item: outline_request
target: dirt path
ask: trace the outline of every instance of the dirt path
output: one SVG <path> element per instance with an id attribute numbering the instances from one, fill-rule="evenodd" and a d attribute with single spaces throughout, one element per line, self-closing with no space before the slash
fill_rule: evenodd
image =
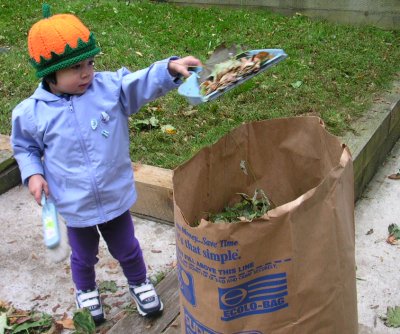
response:
<path id="1" fill-rule="evenodd" d="M 395 146 L 384 165 L 379 169 L 367 188 L 362 197 L 356 204 L 355 218 L 356 222 L 356 253 L 357 275 L 358 303 L 359 323 L 372 329 L 371 333 L 400 333 L 400 328 L 389 328 L 384 325 L 380 317 L 386 313 L 388 306 L 400 306 L 400 245 L 391 245 L 385 242 L 388 235 L 388 225 L 393 224 L 400 225 L 400 180 L 389 180 L 387 176 L 398 171 L 400 167 L 400 140 Z"/>
<path id="2" fill-rule="evenodd" d="M 14 307 L 26 310 L 36 309 L 53 315 L 57 318 L 61 318 L 65 313 L 71 317 L 75 308 L 74 291 L 70 273 L 69 258 L 60 263 L 52 263 L 46 255 L 46 250 L 43 244 L 40 208 L 32 198 L 25 187 L 18 186 L 0 196 L 1 225 L 2 245 L 0 249 L 1 276 L 0 293 L 0 301 L 12 302 Z M 155 276 L 160 273 L 167 272 L 175 265 L 175 238 L 172 226 L 145 220 L 134 217 L 136 234 L 141 243 L 148 269 L 149 274 Z M 107 293 L 103 295 L 103 304 L 105 305 L 106 317 L 111 318 L 116 316 L 123 310 L 131 305 L 131 300 L 127 289 L 126 282 L 117 262 L 110 256 L 102 240 L 99 256 L 100 260 L 96 268 L 98 282 L 111 281 L 116 283 L 118 291 L 114 293 Z"/>

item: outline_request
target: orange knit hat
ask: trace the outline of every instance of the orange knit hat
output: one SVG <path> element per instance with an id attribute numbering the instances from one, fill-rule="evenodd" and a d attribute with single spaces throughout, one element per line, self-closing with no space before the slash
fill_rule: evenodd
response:
<path id="1" fill-rule="evenodd" d="M 28 36 L 28 47 L 31 63 L 36 70 L 37 77 L 42 77 L 56 71 L 70 66 L 85 59 L 92 57 L 101 51 L 96 45 L 95 37 L 81 21 L 75 16 L 71 14 L 59 14 L 50 17 L 50 6 L 44 3 L 42 9 L 44 18 L 33 25 L 30 30 Z"/>

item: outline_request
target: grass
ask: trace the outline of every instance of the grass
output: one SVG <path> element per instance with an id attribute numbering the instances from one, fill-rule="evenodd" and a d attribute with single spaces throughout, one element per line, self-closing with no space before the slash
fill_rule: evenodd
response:
<path id="1" fill-rule="evenodd" d="M 96 59 L 96 70 L 116 70 L 123 66 L 135 71 L 171 55 L 193 55 L 205 62 L 212 50 L 223 41 L 228 45 L 235 43 L 247 45 L 249 49 L 270 48 L 282 48 L 289 56 L 286 60 L 214 101 L 194 107 L 189 106 L 186 100 L 174 91 L 142 108 L 141 112 L 131 117 L 131 160 L 166 168 L 174 168 L 195 154 L 199 149 L 214 142 L 232 129 L 244 122 L 299 115 L 316 115 L 322 118 L 331 132 L 340 136 L 372 104 L 374 97 L 387 89 L 400 70 L 400 32 L 382 30 L 372 27 L 355 27 L 308 19 L 300 15 L 288 17 L 262 10 L 180 7 L 165 2 L 101 0 L 86 1 L 80 0 L 47 1 L 52 7 L 52 13 L 70 12 L 76 14 L 94 32 L 103 52 Z M 27 32 L 32 24 L 41 18 L 41 1 L 21 0 L 17 5 L 12 0 L 2 0 L 0 4 L 0 51 L 0 91 L 0 134 L 10 134 L 12 109 L 22 100 L 31 95 L 38 83 L 28 62 L 26 43 Z M 176 134 L 163 133 L 160 128 L 141 128 L 136 125 L 137 120 L 146 120 L 153 116 L 163 125 L 169 124 L 176 128 Z"/>

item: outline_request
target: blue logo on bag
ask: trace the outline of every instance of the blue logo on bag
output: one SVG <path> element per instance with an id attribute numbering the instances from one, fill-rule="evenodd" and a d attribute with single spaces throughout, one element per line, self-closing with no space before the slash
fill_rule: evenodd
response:
<path id="1" fill-rule="evenodd" d="M 196 301 L 193 276 L 188 272 L 183 269 L 179 264 L 178 266 L 178 278 L 180 289 L 183 295 L 190 304 L 194 306 L 196 305 Z"/>
<path id="2" fill-rule="evenodd" d="M 185 333 L 188 334 L 223 334 L 221 333 L 213 330 L 203 324 L 194 318 L 192 314 L 191 315 L 185 307 L 184 309 L 185 329 Z M 236 332 L 233 334 L 263 334 L 260 332 L 255 330 L 251 330 L 249 331 L 244 331 Z"/>
<path id="3" fill-rule="evenodd" d="M 289 306 L 285 298 L 288 294 L 287 279 L 286 273 L 278 273 L 276 274 L 266 275 L 231 288 L 218 288 L 219 294 L 219 305 L 223 313 L 221 320 L 228 321 L 242 317 L 251 315 L 275 312 Z"/>
<path id="4" fill-rule="evenodd" d="M 185 333 L 188 334 L 200 334 L 198 333 L 205 334 L 222 334 L 209 328 L 198 321 L 190 314 L 186 308 L 184 308 L 185 329 Z"/>

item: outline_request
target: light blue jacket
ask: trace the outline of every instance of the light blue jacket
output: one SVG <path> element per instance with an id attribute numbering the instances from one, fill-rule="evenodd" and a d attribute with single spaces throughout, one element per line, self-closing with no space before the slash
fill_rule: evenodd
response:
<path id="1" fill-rule="evenodd" d="M 167 70 L 168 59 L 155 63 L 148 68 L 132 73 L 123 68 L 115 72 L 96 72 L 92 84 L 84 94 L 65 97 L 54 95 L 44 89 L 41 83 L 32 96 L 22 102 L 13 110 L 11 143 L 21 172 L 22 181 L 25 185 L 31 175 L 42 174 L 48 183 L 51 197 L 60 213 L 71 227 L 82 227 L 91 226 L 109 221 L 126 211 L 136 202 L 137 194 L 135 188 L 129 150 L 129 138 L 128 119 L 129 115 L 138 111 L 142 105 L 159 97 L 178 86 Z"/>

